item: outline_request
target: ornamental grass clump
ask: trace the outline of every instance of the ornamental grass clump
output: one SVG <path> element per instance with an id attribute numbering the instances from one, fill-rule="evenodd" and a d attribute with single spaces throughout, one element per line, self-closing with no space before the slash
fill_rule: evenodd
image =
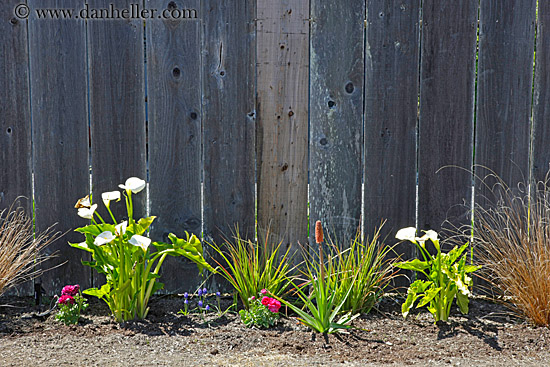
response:
<path id="1" fill-rule="evenodd" d="M 530 194 L 526 187 L 512 190 L 498 178 L 498 183 L 492 191 L 497 199 L 491 204 L 475 207 L 474 218 L 474 248 L 477 260 L 483 265 L 482 276 L 488 281 L 490 290 L 495 292 L 508 307 L 519 316 L 541 326 L 550 326 L 550 191 L 548 181 L 531 184 Z"/>
<path id="2" fill-rule="evenodd" d="M 9 289 L 40 275 L 44 270 L 38 268 L 38 265 L 52 257 L 45 254 L 42 252 L 49 244 L 59 238 L 59 233 L 54 233 L 51 227 L 40 233 L 34 234 L 32 218 L 28 217 L 21 208 L 16 207 L 17 199 L 10 207 L 0 212 L 0 296 Z"/>
<path id="3" fill-rule="evenodd" d="M 271 293 L 277 296 L 282 296 L 287 290 L 290 284 L 294 267 L 292 265 L 292 256 L 289 247 L 285 252 L 281 251 L 281 243 L 275 245 L 269 241 L 269 232 L 261 244 L 255 241 L 242 239 L 237 232 L 234 242 L 228 241 L 221 247 L 213 243 L 208 245 L 219 255 L 220 260 L 212 258 L 217 265 L 217 273 L 229 282 L 235 290 L 242 302 L 245 309 L 248 310 L 250 306 L 250 298 L 257 295 L 263 289 L 269 289 Z"/>
<path id="4" fill-rule="evenodd" d="M 151 296 L 154 292 L 163 288 L 163 284 L 158 281 L 160 269 L 167 256 L 184 256 L 197 264 L 199 271 L 206 269 L 215 271 L 204 259 L 202 245 L 197 236 L 186 234 L 186 239 L 180 239 L 171 233 L 168 237 L 172 243 L 154 242 L 146 236 L 146 232 L 154 220 L 154 216 L 143 218 L 136 221 L 133 216 L 133 208 L 132 195 L 139 193 L 145 188 L 145 181 L 133 176 L 118 187 L 123 189 L 126 204 L 128 219 L 118 223 L 110 208 L 110 201 L 120 201 L 122 194 L 118 191 L 103 193 L 102 199 L 113 223 L 108 223 L 96 212 L 97 204 L 92 204 L 89 197 L 81 198 L 76 205 L 79 216 L 91 220 L 91 224 L 75 230 L 85 235 L 85 242 L 69 245 L 91 253 L 93 261 L 82 261 L 106 277 L 106 283 L 99 288 L 86 289 L 83 293 L 105 300 L 117 322 L 145 318 L 149 310 L 148 303 Z"/>

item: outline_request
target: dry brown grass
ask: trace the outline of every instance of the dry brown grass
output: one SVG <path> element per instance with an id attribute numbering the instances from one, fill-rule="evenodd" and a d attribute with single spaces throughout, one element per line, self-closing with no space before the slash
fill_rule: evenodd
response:
<path id="1" fill-rule="evenodd" d="M 491 190 L 497 199 L 484 207 L 476 206 L 474 214 L 474 252 L 477 259 L 483 266 L 482 273 L 493 289 L 499 292 L 505 302 L 515 313 L 537 325 L 550 325 L 550 189 L 547 181 L 533 184 L 529 193 L 527 187 L 512 190 L 499 181 Z"/>
<path id="2" fill-rule="evenodd" d="M 39 264 L 51 257 L 43 254 L 42 250 L 59 237 L 59 233 L 54 233 L 52 227 L 41 233 L 34 236 L 32 219 L 25 214 L 23 209 L 17 206 L 17 199 L 10 207 L 0 212 L 0 296 L 9 289 L 33 278 L 40 275 L 44 270 L 38 268 Z"/>

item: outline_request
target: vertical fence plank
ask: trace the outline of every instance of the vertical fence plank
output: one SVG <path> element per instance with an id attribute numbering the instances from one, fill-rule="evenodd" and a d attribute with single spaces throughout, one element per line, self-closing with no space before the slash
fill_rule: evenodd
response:
<path id="1" fill-rule="evenodd" d="M 550 29 L 550 2 L 546 1 L 540 1 L 538 5 L 537 37 L 536 52 L 533 109 L 534 138 L 533 141 L 533 180 L 545 180 L 546 176 L 550 169 L 550 149 L 548 148 L 550 140 L 550 125 L 548 122 L 550 119 L 550 34 L 547 34 Z"/>
<path id="2" fill-rule="evenodd" d="M 94 200 L 100 206 L 98 210 L 106 221 L 109 217 L 101 201 L 101 192 L 117 190 L 120 183 L 124 183 L 127 178 L 135 176 L 146 180 L 145 100 L 144 89 L 144 27 L 142 19 L 89 19 L 88 24 L 88 45 L 90 92 L 92 179 L 92 189 Z M 145 206 L 146 194 L 145 190 L 133 196 L 135 219 L 145 215 Z M 126 212 L 123 201 L 111 205 L 118 221 L 122 220 Z M 93 2 L 94 9 L 108 8 L 111 1 L 103 0 Z M 120 9 L 130 8 L 131 0 L 117 2 L 116 7 Z M 103 283 L 99 278 L 94 278 L 94 286 L 98 282 Z"/>
<path id="3" fill-rule="evenodd" d="M 258 0 L 257 5 L 257 95 L 258 127 L 257 136 L 258 168 L 258 226 L 260 230 L 265 230 L 269 227 L 272 234 L 282 241 L 285 248 L 291 244 L 296 246 L 298 242 L 305 245 L 307 240 L 307 168 L 308 146 L 308 84 L 309 0 L 287 0 L 278 3 L 270 0 Z"/>
<path id="4" fill-rule="evenodd" d="M 424 0 L 422 10 L 422 38 L 420 92 L 419 153 L 419 196 L 418 219 L 419 229 L 440 231 L 444 221 L 448 220 L 454 225 L 459 226 L 470 222 L 469 208 L 471 204 L 471 173 L 473 153 L 473 122 L 476 44 L 478 4 L 478 0 L 464 0 L 448 2 L 433 0 Z M 442 168 L 446 166 L 456 167 Z"/>
<path id="5" fill-rule="evenodd" d="M 32 186 L 31 170 L 32 166 L 31 145 L 31 131 L 29 93 L 28 52 L 27 41 L 27 23 L 14 16 L 13 10 L 19 1 L 12 0 L 0 3 L 0 34 L 4 35 L 0 39 L 0 89 L 0 168 L 0 211 L 9 208 L 18 196 L 23 196 L 27 199 L 17 201 L 17 205 L 24 209 L 26 214 L 32 218 Z M 27 295 L 32 294 L 32 282 L 26 282 L 12 291 Z"/>
<path id="6" fill-rule="evenodd" d="M 32 216 L 31 141 L 31 131 L 29 97 L 28 49 L 27 44 L 27 28 L 25 20 L 21 20 L 14 16 L 13 10 L 19 1 L 12 0 L 0 3 L 0 34 L 4 35 L 0 39 L 0 80 L 0 144 L 1 148 L 0 163 L 0 210 L 9 207 L 18 196 L 25 196 L 28 200 L 20 203 L 28 215 Z"/>
<path id="7" fill-rule="evenodd" d="M 149 130 L 149 158 L 151 214 L 157 216 L 151 231 L 151 238 L 155 240 L 168 241 L 168 234 L 173 233 L 180 237 L 184 236 L 184 231 L 201 236 L 201 168 L 200 163 L 201 141 L 201 72 L 199 1 L 175 1 L 171 9 L 195 9 L 197 18 L 181 19 L 152 19 L 147 21 L 147 87 Z M 162 278 L 166 290 L 184 292 L 181 287 L 185 285 L 198 285 L 198 271 L 195 264 L 185 259 L 168 257 L 163 265 Z M 146 6 L 151 9 L 164 9 L 167 5 L 167 1 L 149 0 Z"/>
<path id="8" fill-rule="evenodd" d="M 254 48 L 255 44 L 254 19 L 256 14 L 255 1 L 236 2 L 231 0 L 210 0 L 203 2 L 204 38 L 203 78 L 204 92 L 203 117 L 204 135 L 204 205 L 205 235 L 219 244 L 224 238 L 230 239 L 238 226 L 242 238 L 254 239 L 255 229 L 255 150 L 255 112 L 254 99 L 255 88 Z"/>
<path id="9" fill-rule="evenodd" d="M 37 19 L 32 11 L 29 20 L 29 46 L 31 83 L 32 133 L 34 150 L 33 161 L 35 181 L 36 230 L 41 231 L 57 222 L 56 229 L 68 234 L 48 247 L 47 253 L 58 251 L 58 258 L 43 265 L 47 267 L 63 263 L 65 264 L 47 272 L 42 277 L 43 286 L 49 294 L 57 293 L 66 282 L 78 283 L 84 288 L 90 286 L 90 270 L 79 262 L 85 257 L 85 252 L 69 247 L 68 242 L 82 242 L 82 236 L 72 231 L 76 228 L 86 224 L 86 220 L 78 217 L 74 205 L 77 199 L 89 192 L 88 131 L 86 62 L 86 32 L 84 19 Z M 73 7 L 75 1 L 28 1 L 30 9 L 41 8 Z"/>
<path id="10" fill-rule="evenodd" d="M 529 178 L 528 164 L 529 156 L 531 93 L 532 83 L 536 0 L 480 0 L 480 21 L 476 132 L 475 163 L 494 171 L 508 186 L 513 187 Z M 476 195 L 476 204 L 485 202 L 484 196 L 491 196 L 485 187 L 479 187 L 479 195 Z M 487 171 L 476 166 L 476 175 L 485 175 Z"/>
<path id="11" fill-rule="evenodd" d="M 365 151 L 364 198 L 364 227 L 366 235 L 371 235 L 382 219 L 388 220 L 381 237 L 387 236 L 389 242 L 393 242 L 395 234 L 401 227 L 415 226 L 416 179 L 416 132 L 418 101 L 419 23 L 420 1 L 393 3 L 377 0 L 367 2 L 366 54 L 365 109 L 365 133 L 364 146 Z M 405 258 L 411 255 L 411 247 L 408 243 L 395 249 L 399 253 L 405 253 Z"/>
<path id="12" fill-rule="evenodd" d="M 316 220 L 321 220 L 333 241 L 343 245 L 355 236 L 360 226 L 361 206 L 363 122 L 364 42 L 364 25 L 365 1 L 339 2 L 311 1 L 312 26 L 311 31 L 310 65 L 310 96 L 311 100 L 310 121 L 310 188 L 309 192 L 310 210 L 310 229 L 314 226 Z M 314 231 L 310 231 L 310 243 L 314 243 Z"/>

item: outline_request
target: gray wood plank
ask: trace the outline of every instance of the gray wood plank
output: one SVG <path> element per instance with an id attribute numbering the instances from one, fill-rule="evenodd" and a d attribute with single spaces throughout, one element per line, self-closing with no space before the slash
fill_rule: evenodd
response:
<path id="1" fill-rule="evenodd" d="M 29 94 L 29 83 L 27 35 L 27 22 L 14 16 L 13 9 L 21 2 L 14 0 L 10 0 L 0 3 L 0 34 L 4 35 L 0 39 L 0 109 L 0 168 L 0 211 L 9 208 L 18 196 L 23 196 L 27 199 L 18 200 L 18 206 L 24 209 L 26 214 L 32 218 L 32 185 L 31 124 Z M 8 291 L 13 294 L 31 295 L 33 290 L 31 281 Z"/>
<path id="2" fill-rule="evenodd" d="M 424 0 L 422 6 L 422 37 L 420 89 L 419 152 L 418 224 L 420 229 L 425 230 L 432 229 L 439 232 L 442 227 L 448 228 L 470 223 L 471 194 L 473 153 L 474 96 L 478 0 L 465 0 L 446 2 L 434 0 Z M 447 219 L 452 225 L 443 226 Z"/>
<path id="3" fill-rule="evenodd" d="M 185 231 L 201 236 L 201 58 L 200 19 L 151 19 L 146 21 L 147 80 L 150 193 L 150 214 L 157 216 L 151 231 L 152 240 L 169 241 L 167 235 L 171 232 L 183 238 Z M 197 266 L 187 259 L 168 257 L 165 262 L 161 271 L 165 291 L 181 293 L 194 290 L 199 282 Z M 171 9 L 193 8 L 199 11 L 199 0 L 195 1 L 174 1 L 174 5 Z M 164 9 L 166 1 L 150 0 L 145 3 L 148 8 Z"/>
<path id="4" fill-rule="evenodd" d="M 480 22 L 476 130 L 475 153 L 475 163 L 491 170 L 501 177 L 508 186 L 515 187 L 529 177 L 529 155 L 531 96 L 533 73 L 533 64 L 536 0 L 481 0 L 480 5 Z M 487 201 L 483 197 L 491 197 L 487 189 L 477 183 L 476 202 L 482 205 Z M 489 172 L 481 167 L 476 167 L 476 176 L 483 176 Z M 492 185 L 490 179 L 486 184 Z"/>
<path id="5" fill-rule="evenodd" d="M 548 147 L 550 140 L 550 125 L 548 122 L 550 119 L 550 34 L 547 34 L 550 29 L 550 2 L 546 1 L 541 1 L 538 5 L 538 13 L 536 43 L 536 54 L 533 105 L 533 122 L 534 126 L 533 149 L 533 165 L 532 169 L 533 179 L 537 181 L 546 179 L 546 176 L 550 169 L 550 150 Z"/>
<path id="6" fill-rule="evenodd" d="M 308 91 L 309 57 L 308 53 L 309 37 L 309 0 L 286 0 L 279 2 L 268 0 L 258 0 L 257 5 L 257 63 L 257 116 L 258 120 L 257 141 L 257 160 L 258 224 L 259 236 L 269 228 L 274 241 L 282 241 L 284 250 L 292 244 L 297 249 L 297 243 L 307 245 L 307 203 L 308 145 Z"/>
<path id="7" fill-rule="evenodd" d="M 220 244 L 224 238 L 232 239 L 237 227 L 242 238 L 254 239 L 255 231 L 255 55 L 255 21 L 256 9 L 254 1 L 208 0 L 202 2 L 202 14 L 204 30 L 203 84 L 204 88 L 203 115 L 204 137 L 204 208 L 205 236 Z"/>
<path id="8" fill-rule="evenodd" d="M 48 246 L 47 253 L 58 252 L 59 256 L 54 260 L 45 264 L 46 267 L 64 263 L 65 264 L 42 275 L 43 285 L 48 294 L 58 294 L 64 285 L 78 283 L 83 289 L 90 286 L 90 269 L 79 262 L 88 255 L 82 251 L 71 248 L 66 242 L 82 242 L 82 236 L 72 230 L 86 224 L 86 220 L 78 217 L 74 205 L 78 198 L 86 195 L 89 191 L 89 161 L 86 64 L 86 34 L 85 23 L 82 19 L 64 20 L 36 19 L 32 11 L 29 20 L 29 49 L 30 61 L 33 155 L 35 186 L 36 230 L 41 231 L 57 222 L 57 229 L 64 232 L 69 231 L 66 236 Z M 75 1 L 40 0 L 27 2 L 30 8 L 51 8 L 74 7 Z"/>
<path id="9" fill-rule="evenodd" d="M 8 208 L 18 196 L 25 196 L 28 200 L 21 203 L 28 214 L 32 216 L 31 141 L 31 127 L 29 97 L 29 83 L 27 35 L 27 25 L 25 20 L 21 20 L 14 16 L 13 9 L 21 2 L 14 0 L 0 3 L 0 32 L 2 36 L 0 40 L 0 91 L 0 144 L 1 148 L 0 161 L 0 210 Z"/>
<path id="10" fill-rule="evenodd" d="M 375 227 L 380 225 L 381 220 L 388 219 L 381 237 L 387 237 L 387 243 L 393 243 L 395 234 L 401 228 L 415 225 L 416 177 L 416 142 L 419 49 L 419 14 L 420 0 L 404 3 L 391 3 L 376 0 L 367 3 L 366 56 L 364 152 L 365 156 L 364 191 L 364 234 L 372 236 Z M 406 258 L 411 256 L 412 248 L 409 243 L 396 248 L 396 252 L 405 254 Z"/>
<path id="11" fill-rule="evenodd" d="M 333 242 L 346 246 L 360 228 L 362 175 L 363 110 L 364 62 L 364 28 L 365 5 L 364 1 L 342 2 L 311 1 L 311 16 L 312 20 L 310 58 L 311 67 L 310 78 L 310 152 L 309 159 L 310 173 L 309 178 L 310 228 L 314 228 L 316 220 L 321 220 L 328 235 Z M 310 231 L 310 244 L 315 244 L 314 231 Z M 317 246 L 310 246 L 314 251 Z"/>
<path id="12" fill-rule="evenodd" d="M 126 179 L 133 176 L 146 180 L 146 151 L 144 51 L 144 25 L 141 19 L 128 20 L 124 19 L 90 19 L 87 24 L 88 28 L 88 47 L 89 67 L 92 175 L 92 189 L 94 201 L 99 204 L 99 212 L 106 221 L 109 217 L 101 201 L 101 192 L 117 190 L 120 183 L 124 183 Z M 145 214 L 146 190 L 133 196 L 134 210 L 134 218 L 140 218 Z M 110 205 L 119 223 L 125 216 L 126 210 L 123 201 Z M 107 8 L 112 1 L 104 0 L 93 2 L 93 8 Z M 129 8 L 132 0 L 116 2 L 117 8 Z M 97 282 L 101 285 L 101 278 L 95 278 Z"/>

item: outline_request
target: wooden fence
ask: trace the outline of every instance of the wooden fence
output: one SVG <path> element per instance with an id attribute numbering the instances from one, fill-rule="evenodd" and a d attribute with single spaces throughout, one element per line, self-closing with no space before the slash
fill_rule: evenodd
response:
<path id="1" fill-rule="evenodd" d="M 467 224 L 472 195 L 472 164 L 487 165 L 513 186 L 531 173 L 537 178 L 544 176 L 550 161 L 550 108 L 550 39 L 545 32 L 550 20 L 550 2 L 532 0 L 421 0 L 401 1 L 373 0 L 176 0 L 116 1 L 116 7 L 125 8 L 136 2 L 149 9 L 196 9 L 198 19 L 69 19 L 38 19 L 35 8 L 84 8 L 84 0 L 7 0 L 0 3 L 0 206 L 6 207 L 18 194 L 33 198 L 38 232 L 56 222 L 58 230 L 67 231 L 86 224 L 73 207 L 77 199 L 92 191 L 96 198 L 133 175 L 149 180 L 149 195 L 139 194 L 138 211 L 158 216 L 150 237 L 161 241 L 171 231 L 181 236 L 185 230 L 219 242 L 238 225 L 243 237 L 253 237 L 257 229 L 269 228 L 275 242 L 308 244 L 308 221 L 323 220 L 333 237 L 341 241 L 354 235 L 360 224 L 367 236 L 386 218 L 385 232 L 391 239 L 398 228 L 418 224 L 418 229 L 439 229 L 446 218 Z M 61 255 L 51 264 L 68 262 L 42 276 L 43 287 L 51 294 L 67 283 L 80 283 L 84 288 L 100 282 L 80 262 L 85 253 L 68 247 L 67 241 L 81 242 L 79 234 L 71 232 L 48 249 Z M 189 291 L 199 282 L 194 264 L 173 259 L 165 264 L 163 279 L 169 291 Z M 15 17 L 14 10 L 20 2 L 29 6 L 28 20 Z M 114 1 L 98 0 L 89 6 L 106 8 Z M 468 170 L 445 168 L 451 164 Z"/>

